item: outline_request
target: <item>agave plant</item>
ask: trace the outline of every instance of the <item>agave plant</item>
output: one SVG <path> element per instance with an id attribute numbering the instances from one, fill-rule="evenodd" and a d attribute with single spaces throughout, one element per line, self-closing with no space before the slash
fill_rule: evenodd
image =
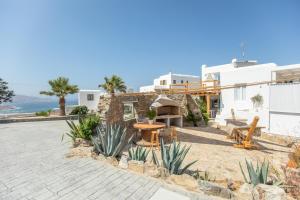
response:
<path id="1" fill-rule="evenodd" d="M 174 140 L 173 142 L 169 147 L 165 145 L 163 140 L 162 138 L 160 142 L 161 144 L 161 153 L 162 163 L 161 165 L 154 151 L 152 149 L 152 154 L 153 160 L 155 165 L 161 166 L 165 168 L 169 171 L 170 174 L 175 174 L 179 175 L 184 173 L 190 166 L 197 162 L 198 161 L 194 161 L 188 164 L 182 168 L 182 164 L 187 154 L 191 147 L 191 146 L 188 147 L 185 145 L 182 147 L 180 143 L 176 143 Z"/>
<path id="2" fill-rule="evenodd" d="M 145 162 L 148 155 L 150 151 L 151 150 L 148 150 L 144 147 L 138 146 L 134 149 L 133 147 L 130 148 L 128 152 L 129 152 L 129 158 L 132 160 L 143 161 Z"/>
<path id="3" fill-rule="evenodd" d="M 249 181 L 247 178 L 245 174 L 243 169 L 242 168 L 241 163 L 239 163 L 240 168 L 243 175 L 244 179 L 246 183 L 251 184 L 255 186 L 258 184 L 266 184 L 267 182 L 268 173 L 269 169 L 269 162 L 265 162 L 265 160 L 259 167 L 258 161 L 257 164 L 256 169 L 254 169 L 252 162 L 249 162 L 246 160 L 247 169 L 249 177 Z"/>
<path id="4" fill-rule="evenodd" d="M 91 137 L 95 152 L 99 154 L 102 154 L 107 157 L 111 156 L 113 157 L 119 157 L 122 151 L 125 147 L 132 140 L 131 136 L 127 141 L 126 138 L 126 128 L 121 127 L 120 125 L 114 124 L 115 125 L 110 125 L 98 127 L 96 128 L 97 132 L 97 134 L 96 135 Z"/>

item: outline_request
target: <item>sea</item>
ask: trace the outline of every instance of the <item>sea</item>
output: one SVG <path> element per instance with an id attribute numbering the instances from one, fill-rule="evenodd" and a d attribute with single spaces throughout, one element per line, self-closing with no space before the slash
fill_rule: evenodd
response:
<path id="1" fill-rule="evenodd" d="M 51 102 L 33 102 L 15 103 L 11 103 L 1 104 L 0 107 L 0 113 L 1 115 L 5 114 L 32 113 L 38 112 L 41 111 L 46 111 L 50 109 L 53 110 L 60 108 L 58 102 L 54 101 L 49 101 Z M 78 103 L 76 100 L 71 100 L 66 102 L 66 106 L 69 107 L 75 106 L 79 104 Z"/>

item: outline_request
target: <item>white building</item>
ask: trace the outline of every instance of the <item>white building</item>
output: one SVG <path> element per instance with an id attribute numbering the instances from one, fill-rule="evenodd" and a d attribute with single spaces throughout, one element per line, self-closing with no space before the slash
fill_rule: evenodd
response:
<path id="1" fill-rule="evenodd" d="M 80 90 L 78 94 L 78 104 L 81 106 L 87 106 L 90 112 L 97 112 L 98 110 L 98 105 L 100 97 L 100 96 L 104 94 L 105 93 L 99 90 Z"/>
<path id="2" fill-rule="evenodd" d="M 260 117 L 259 125 L 266 127 L 264 131 L 277 134 L 296 136 L 300 137 L 300 64 L 285 66 L 278 66 L 274 63 L 259 64 L 255 61 L 238 61 L 234 58 L 231 63 L 222 65 L 208 67 L 205 65 L 202 66 L 202 80 L 212 79 L 219 80 L 221 88 L 226 86 L 227 89 L 222 89 L 220 96 L 213 99 L 211 105 L 216 107 L 211 110 L 217 110 L 215 121 L 225 125 L 225 119 L 232 119 L 232 112 L 234 112 L 235 117 L 241 119 L 246 119 L 249 124 L 256 115 Z M 251 98 L 257 95 L 263 96 L 263 103 L 258 107 L 253 105 Z"/>
<path id="3" fill-rule="evenodd" d="M 167 89 L 169 89 L 171 84 L 177 84 L 192 83 L 201 81 L 199 76 L 190 75 L 178 74 L 174 74 L 170 72 L 171 73 L 165 74 L 167 75 L 162 75 L 154 80 L 153 83 L 153 85 L 144 86 L 140 87 L 140 92 L 152 92 Z"/>

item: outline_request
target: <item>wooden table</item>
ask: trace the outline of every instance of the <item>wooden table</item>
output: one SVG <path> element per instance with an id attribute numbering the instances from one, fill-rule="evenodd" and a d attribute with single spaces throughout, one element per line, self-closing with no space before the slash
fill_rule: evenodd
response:
<path id="1" fill-rule="evenodd" d="M 146 123 L 136 123 L 132 126 L 135 128 L 141 130 L 141 133 L 142 139 L 136 143 L 139 145 L 144 146 L 151 146 L 151 135 L 152 131 L 158 131 L 156 130 L 164 128 L 167 126 L 164 123 L 156 122 L 152 124 Z"/>

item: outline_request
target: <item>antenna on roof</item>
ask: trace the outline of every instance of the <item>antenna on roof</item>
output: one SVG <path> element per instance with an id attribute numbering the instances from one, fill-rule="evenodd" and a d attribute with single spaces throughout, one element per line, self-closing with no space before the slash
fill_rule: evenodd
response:
<path id="1" fill-rule="evenodd" d="M 243 60 L 245 60 L 245 45 L 243 41 L 240 45 L 241 49 L 242 57 Z"/>

